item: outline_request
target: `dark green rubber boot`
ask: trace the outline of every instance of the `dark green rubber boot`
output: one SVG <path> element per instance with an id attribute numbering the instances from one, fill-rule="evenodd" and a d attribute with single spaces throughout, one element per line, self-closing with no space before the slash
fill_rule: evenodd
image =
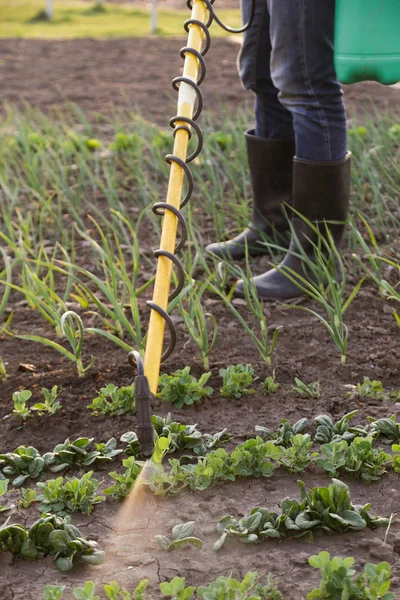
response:
<path id="1" fill-rule="evenodd" d="M 326 163 L 308 161 L 295 158 L 293 168 L 293 208 L 311 222 L 320 228 L 319 234 L 326 236 L 326 226 L 330 231 L 335 247 L 339 248 L 344 234 L 345 222 L 347 218 L 350 190 L 350 151 L 343 160 Z M 288 299 L 303 295 L 303 291 L 281 271 L 288 270 L 288 274 L 295 278 L 293 272 L 311 281 L 311 277 L 300 257 L 294 254 L 300 254 L 301 250 L 313 259 L 315 245 L 318 240 L 318 235 L 305 221 L 296 216 L 292 220 L 292 228 L 296 235 L 292 237 L 288 252 L 279 266 L 279 270 L 274 268 L 263 274 L 253 278 L 259 297 L 263 299 Z M 239 296 L 244 297 L 243 281 L 239 280 L 234 292 Z M 339 281 L 342 275 L 338 270 L 337 277 Z"/>
<path id="2" fill-rule="evenodd" d="M 218 258 L 238 260 L 245 257 L 245 248 L 247 243 L 248 255 L 255 256 L 270 253 L 265 242 L 267 236 L 277 244 L 288 248 L 290 237 L 289 233 L 290 229 L 286 215 L 282 209 L 282 204 L 291 205 L 292 185 L 293 176 L 292 169 L 293 157 L 295 153 L 295 143 L 293 139 L 273 139 L 256 137 L 253 130 L 245 131 L 250 176 L 253 193 L 253 212 L 252 219 L 247 228 L 237 236 L 229 241 L 209 244 L 205 250 Z"/>

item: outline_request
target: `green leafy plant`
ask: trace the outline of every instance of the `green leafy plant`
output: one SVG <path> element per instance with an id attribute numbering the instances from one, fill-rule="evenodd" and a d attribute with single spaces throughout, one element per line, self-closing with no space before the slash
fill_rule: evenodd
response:
<path id="1" fill-rule="evenodd" d="M 308 424 L 308 419 L 303 418 L 292 425 L 290 422 L 284 419 L 280 421 L 280 424 L 278 428 L 275 432 L 264 426 L 255 426 L 255 431 L 264 439 L 268 439 L 273 440 L 275 444 L 286 448 L 290 446 L 291 444 L 292 437 L 302 432 Z"/>
<path id="2" fill-rule="evenodd" d="M 108 600 L 146 600 L 145 592 L 148 584 L 148 579 L 143 579 L 133 591 L 132 594 L 122 587 L 116 582 L 112 581 L 104 585 L 104 591 Z M 95 600 L 101 598 L 95 594 L 95 584 L 91 581 L 87 581 L 83 586 L 75 588 L 73 591 L 74 597 L 79 600 Z M 66 586 L 48 585 L 43 588 L 43 600 L 62 600 L 65 588 Z"/>
<path id="3" fill-rule="evenodd" d="M 75 588 L 73 592 L 74 598 L 77 600 L 100 600 L 100 597 L 97 595 L 95 595 L 95 584 L 91 581 L 86 581 L 84 586 Z"/>
<path id="4" fill-rule="evenodd" d="M 263 391 L 265 395 L 270 395 L 276 393 L 280 386 L 280 384 L 276 382 L 276 377 L 275 370 L 273 370 L 273 372 L 271 376 L 267 376 L 264 381 L 263 384 Z"/>
<path id="5" fill-rule="evenodd" d="M 57 513 L 64 517 L 68 513 L 79 512 L 86 514 L 91 514 L 96 504 L 105 499 L 101 496 L 96 494 L 99 484 L 98 480 L 92 479 L 93 471 L 90 471 L 80 478 L 74 477 L 65 481 L 63 477 L 45 481 L 37 484 L 42 493 L 37 496 L 37 499 L 40 504 L 38 509 L 45 513 Z"/>
<path id="6" fill-rule="evenodd" d="M 378 380 L 371 380 L 367 377 L 363 377 L 363 382 L 353 385 L 349 384 L 344 387 L 350 388 L 351 391 L 346 393 L 346 397 L 352 397 L 356 396 L 367 397 L 378 400 L 384 400 L 388 398 L 388 395 L 385 391 L 382 382 Z"/>
<path id="7" fill-rule="evenodd" d="M 22 487 L 20 491 L 21 491 L 21 497 L 19 500 L 19 505 L 23 508 L 29 508 L 32 504 L 34 502 L 37 500 L 37 495 L 35 489 L 25 488 Z"/>
<path id="8" fill-rule="evenodd" d="M 5 476 L 14 478 L 11 484 L 16 487 L 23 485 L 28 478 L 37 479 L 47 467 L 53 463 L 54 457 L 52 453 L 48 453 L 42 456 L 34 447 L 19 446 L 13 453 L 0 454 L 0 469 Z"/>
<path id="9" fill-rule="evenodd" d="M 0 479 L 0 498 L 6 494 L 8 490 L 8 488 L 9 480 L 5 479 Z M 4 505 L 0 505 L 0 512 L 2 512 L 10 510 L 11 506 Z"/>
<path id="10" fill-rule="evenodd" d="M 224 599 L 245 600 L 283 600 L 283 596 L 276 587 L 271 574 L 268 575 L 268 580 L 267 584 L 263 584 L 258 581 L 258 576 L 256 572 L 247 572 L 242 581 L 229 577 L 219 577 L 207 586 L 202 586 L 198 587 L 196 593 L 198 598 L 204 600 L 220 600 Z"/>
<path id="11" fill-rule="evenodd" d="M 54 385 L 51 390 L 46 388 L 42 388 L 42 392 L 44 396 L 44 402 L 34 404 L 31 408 L 32 411 L 36 411 L 40 416 L 44 414 L 54 415 L 57 411 L 61 409 L 61 404 L 58 399 L 62 391 L 61 389 L 59 390 L 57 385 Z"/>
<path id="12" fill-rule="evenodd" d="M 174 600 L 190 600 L 193 596 L 195 591 L 195 587 L 191 586 L 185 587 L 185 578 L 178 577 L 174 577 L 170 582 L 164 582 L 160 583 L 160 590 L 163 595 L 170 597 Z"/>
<path id="13" fill-rule="evenodd" d="M 359 574 L 352 568 L 355 562 L 353 557 L 342 558 L 337 556 L 331 558 L 329 552 L 322 551 L 317 555 L 311 556 L 308 560 L 309 564 L 321 571 L 321 581 L 319 586 L 307 595 L 307 600 L 335 600 L 340 598 L 350 600 L 395 600 L 395 595 L 389 591 L 391 570 L 389 563 L 383 562 L 376 565 L 369 563 L 365 565 L 363 573 Z"/>
<path id="14" fill-rule="evenodd" d="M 317 461 L 319 465 L 329 471 L 332 475 L 336 475 L 339 469 L 352 473 L 367 483 L 377 480 L 386 472 L 385 467 L 391 463 L 392 459 L 391 455 L 385 452 L 380 448 L 372 448 L 373 439 L 370 435 L 364 438 L 356 437 L 349 445 L 346 441 L 336 442 L 321 446 L 321 462 Z"/>
<path id="15" fill-rule="evenodd" d="M 280 463 L 287 467 L 293 472 L 301 472 L 311 464 L 318 455 L 318 452 L 310 452 L 313 444 L 310 434 L 298 434 L 291 437 L 291 445 L 287 447 L 280 461 Z"/>
<path id="16" fill-rule="evenodd" d="M 55 559 L 57 567 L 62 571 L 69 571 L 76 562 L 81 561 L 93 565 L 100 565 L 104 560 L 104 552 L 97 549 L 97 544 L 82 537 L 78 528 L 72 525 L 69 517 L 64 518 L 54 515 L 46 515 L 37 521 L 27 530 L 24 526 L 17 524 L 8 525 L 8 521 L 0 527 L 0 552 L 7 550 L 24 558 L 33 559 L 49 555 Z"/>
<path id="17" fill-rule="evenodd" d="M 315 420 L 317 424 L 316 434 L 314 439 L 315 443 L 325 444 L 332 442 L 337 442 L 342 440 L 349 441 L 353 440 L 356 436 L 361 437 L 368 435 L 368 429 L 360 426 L 351 426 L 350 422 L 354 416 L 358 413 L 358 410 L 354 410 L 344 415 L 338 422 L 334 423 L 330 416 L 326 415 L 321 415 L 316 417 Z"/>
<path id="18" fill-rule="evenodd" d="M 6 366 L 2 358 L 0 356 L 0 382 L 2 382 L 6 380 L 7 378 L 7 373 Z"/>
<path id="19" fill-rule="evenodd" d="M 152 423 L 158 438 L 163 437 L 168 438 L 169 442 L 169 453 L 179 452 L 185 450 L 194 450 L 195 454 L 204 455 L 214 448 L 218 448 L 231 439 L 231 437 L 225 429 L 215 434 L 203 433 L 197 429 L 197 425 L 187 425 L 177 422 L 172 419 L 171 413 L 168 413 L 167 417 L 152 415 Z M 138 439 L 136 433 L 131 431 L 126 433 L 121 436 L 120 440 L 128 445 L 124 450 L 126 455 L 140 456 L 140 448 Z"/>
<path id="20" fill-rule="evenodd" d="M 64 594 L 65 586 L 51 585 L 46 585 L 43 589 L 43 600 L 62 600 L 63 594 Z"/>
<path id="21" fill-rule="evenodd" d="M 295 393 L 299 396 L 303 398 L 307 398 L 318 399 L 320 396 L 320 386 L 319 382 L 315 382 L 308 384 L 302 382 L 299 378 L 295 377 L 295 385 L 291 387 Z"/>
<path id="22" fill-rule="evenodd" d="M 163 401 L 170 402 L 176 406 L 176 408 L 181 408 L 185 405 L 199 404 L 203 398 L 207 398 L 213 393 L 213 389 L 206 385 L 211 376 L 211 372 L 205 373 L 197 380 L 194 376 L 190 374 L 190 367 L 188 366 L 183 369 L 175 371 L 172 375 L 162 374 L 159 379 L 159 386 L 160 390 L 158 395 Z"/>
<path id="23" fill-rule="evenodd" d="M 278 447 L 271 441 L 265 442 L 262 438 L 258 437 L 250 439 L 236 447 L 230 456 L 231 470 L 234 475 L 239 477 L 254 476 L 259 477 L 261 476 L 268 477 L 272 476 L 276 466 L 273 461 L 277 461 L 281 460 L 282 454 L 282 449 Z"/>
<path id="24" fill-rule="evenodd" d="M 395 453 L 392 460 L 392 464 L 394 471 L 400 473 L 400 445 L 398 444 L 393 444 L 391 448 L 394 453 Z"/>
<path id="25" fill-rule="evenodd" d="M 126 497 L 132 489 L 143 466 L 142 462 L 136 462 L 135 456 L 131 456 L 128 458 L 123 460 L 122 464 L 125 469 L 124 473 L 112 472 L 108 475 L 116 482 L 104 490 L 105 495 L 110 495 L 120 500 Z"/>
<path id="26" fill-rule="evenodd" d="M 280 503 L 281 514 L 274 513 L 265 508 L 254 508 L 249 515 L 244 516 L 240 519 L 230 516 L 223 517 L 219 522 L 217 528 L 221 536 L 214 546 L 214 550 L 219 550 L 224 544 L 228 537 L 234 537 L 245 543 L 259 542 L 269 538 L 275 538 L 279 539 L 304 536 L 315 530 L 321 530 L 328 533 L 337 532 L 358 531 L 368 527 L 388 526 L 389 519 L 371 516 L 369 512 L 371 505 L 353 505 L 348 487 L 341 481 L 332 478 L 332 483 L 327 487 L 313 488 L 308 494 L 303 481 L 298 481 L 301 501 L 286 498 Z"/>
<path id="27" fill-rule="evenodd" d="M 29 390 L 20 390 L 13 393 L 12 398 L 14 404 L 14 408 L 12 414 L 13 415 L 20 418 L 21 422 L 21 427 L 23 426 L 26 420 L 31 414 L 31 410 L 26 404 L 30 399 L 33 393 Z"/>
<path id="28" fill-rule="evenodd" d="M 124 414 L 136 414 L 136 407 L 134 397 L 134 384 L 126 387 L 119 387 L 113 384 L 109 384 L 105 387 L 101 388 L 99 393 L 87 407 L 92 410 L 95 415 L 105 415 L 116 416 Z"/>
<path id="29" fill-rule="evenodd" d="M 400 443 L 400 423 L 397 423 L 395 415 L 393 415 L 389 418 L 384 418 L 376 420 L 372 418 L 368 418 L 370 425 L 369 433 L 374 437 L 379 437 L 379 439 L 383 444 Z"/>
<path id="30" fill-rule="evenodd" d="M 254 393 L 254 389 L 250 387 L 253 383 L 254 379 L 254 370 L 250 364 L 244 365 L 240 363 L 236 365 L 230 365 L 225 369 L 221 369 L 219 373 L 223 380 L 221 391 L 221 395 L 225 397 L 232 397 L 239 398 Z"/>
<path id="31" fill-rule="evenodd" d="M 187 544 L 191 544 L 200 548 L 203 546 L 203 542 L 197 537 L 193 536 L 193 534 L 195 523 L 193 520 L 188 522 L 179 524 L 172 528 L 172 540 L 163 535 L 158 535 L 154 536 L 157 541 L 162 548 L 168 551 L 177 548 L 179 548 Z"/>

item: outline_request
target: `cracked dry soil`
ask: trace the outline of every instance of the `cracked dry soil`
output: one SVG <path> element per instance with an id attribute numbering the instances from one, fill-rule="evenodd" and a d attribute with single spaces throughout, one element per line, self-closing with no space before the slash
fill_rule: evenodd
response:
<path id="1" fill-rule="evenodd" d="M 0 557 L 0 600 L 40 600 L 43 586 L 48 583 L 63 584 L 69 590 L 89 579 L 100 583 L 115 580 L 131 589 L 142 577 L 149 577 L 151 584 L 150 598 L 158 598 L 158 582 L 177 575 L 185 576 L 188 584 L 201 585 L 224 573 L 242 577 L 248 570 L 256 570 L 262 575 L 273 572 L 286 600 L 303 600 L 318 580 L 318 574 L 307 563 L 308 556 L 323 549 L 343 556 L 353 555 L 359 567 L 368 562 L 389 561 L 393 569 L 393 589 L 400 595 L 399 559 L 400 547 L 400 527 L 395 517 L 388 533 L 381 529 L 336 536 L 316 535 L 313 542 L 298 540 L 248 545 L 229 543 L 217 554 L 211 549 L 217 538 L 216 523 L 225 514 L 242 515 L 260 504 L 276 510 L 284 496 L 298 497 L 296 476 L 279 469 L 271 479 L 242 479 L 213 487 L 201 493 L 185 492 L 166 501 L 156 499 L 147 493 L 131 506 L 126 507 L 109 498 L 97 506 L 91 516 L 74 515 L 73 522 L 106 549 L 106 561 L 102 567 L 77 567 L 67 575 L 58 572 L 50 559 L 32 562 L 14 559 L 6 553 Z M 281 386 L 276 395 L 265 397 L 258 392 L 238 401 L 220 397 L 218 368 L 238 362 L 251 362 L 261 380 L 270 372 L 259 359 L 256 352 L 215 298 L 206 299 L 207 308 L 217 317 L 221 334 L 211 360 L 212 378 L 210 382 L 216 391 L 210 400 L 197 407 L 175 410 L 171 405 L 155 400 L 154 413 L 165 415 L 171 410 L 176 419 L 188 423 L 197 423 L 202 431 L 215 432 L 226 426 L 233 436 L 230 448 L 253 434 L 255 424 L 275 428 L 283 417 L 293 421 L 301 417 L 310 418 L 310 432 L 314 429 L 312 418 L 319 414 L 328 413 L 337 419 L 350 410 L 358 408 L 357 422 L 364 422 L 367 417 L 400 416 L 398 406 L 391 402 L 345 397 L 344 384 L 360 382 L 364 375 L 381 379 L 387 389 L 400 388 L 400 376 L 397 368 L 400 345 L 398 330 L 392 315 L 385 310 L 373 287 L 365 286 L 350 308 L 347 319 L 350 330 L 348 362 L 342 367 L 335 348 L 325 332 L 311 315 L 287 309 L 273 303 L 266 305 L 272 324 L 283 326 L 273 363 Z M 22 362 L 19 342 L 5 337 L 2 341 L 2 353 L 8 362 L 9 379 L 3 383 L 0 401 L 0 427 L 1 451 L 10 451 L 20 444 L 33 445 L 43 452 L 64 439 L 87 435 L 104 442 L 136 427 L 136 417 L 94 418 L 86 406 L 99 388 L 107 383 L 130 384 L 133 376 L 124 353 L 93 339 L 88 340 L 87 352 L 98 357 L 95 369 L 83 379 L 77 379 L 72 368 L 49 350 L 26 343 Z M 55 384 L 62 386 L 62 410 L 55 416 L 29 419 L 24 430 L 17 430 L 10 419 L 1 419 L 9 412 L 11 393 L 20 386 L 32 389 L 35 401 L 42 386 L 49 387 Z M 388 517 L 400 509 L 399 476 L 391 472 L 369 486 L 351 477 L 342 478 L 350 487 L 354 504 L 371 502 L 373 513 Z M 161 550 L 154 539 L 155 534 L 169 535 L 173 525 L 195 519 L 195 533 L 205 541 L 202 549 L 187 547 L 169 552 Z M 198 376 L 201 371 L 183 326 L 177 318 L 178 346 L 163 368 L 167 373 L 188 364 Z M 321 384 L 321 399 L 315 400 L 294 397 L 290 387 L 296 375 L 306 382 L 319 380 Z M 329 484 L 329 478 L 317 468 L 307 470 L 301 477 L 309 487 Z M 29 310 L 21 310 L 17 325 L 37 331 L 42 327 Z M 38 517 L 37 508 L 14 512 L 12 520 L 30 524 Z M 108 483 L 107 470 L 95 473 L 104 488 Z M 22 372 L 20 362 L 34 364 L 35 372 Z M 112 470 L 120 467 L 118 460 Z"/>

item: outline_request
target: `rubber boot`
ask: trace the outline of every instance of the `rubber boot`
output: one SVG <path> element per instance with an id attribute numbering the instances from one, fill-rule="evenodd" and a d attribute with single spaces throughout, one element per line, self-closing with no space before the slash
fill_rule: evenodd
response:
<path id="1" fill-rule="evenodd" d="M 296 211 L 318 227 L 320 233 L 326 240 L 327 234 L 326 227 L 328 227 L 336 248 L 339 248 L 343 237 L 348 210 L 350 190 L 350 151 L 342 160 L 328 163 L 314 162 L 295 158 L 293 166 L 293 204 Z M 315 245 L 318 241 L 318 234 L 300 217 L 294 216 L 292 220 L 292 227 L 296 236 L 292 235 L 288 252 L 279 266 L 279 270 L 274 268 L 263 274 L 253 278 L 260 298 L 265 299 L 288 299 L 303 295 L 303 291 L 290 279 L 283 272 L 287 267 L 289 275 L 295 278 L 293 272 L 310 281 L 312 278 L 301 258 L 294 254 L 298 254 L 303 250 L 313 260 Z M 239 280 L 234 292 L 239 296 L 244 297 L 243 286 L 243 280 Z M 342 276 L 337 266 L 337 277 L 340 281 Z M 333 224 L 329 221 L 339 222 Z"/>
<path id="2" fill-rule="evenodd" d="M 219 258 L 230 258 L 237 260 L 244 258 L 246 243 L 250 257 L 269 253 L 265 236 L 273 238 L 274 242 L 287 248 L 290 240 L 288 220 L 282 208 L 283 204 L 291 205 L 292 183 L 293 174 L 292 169 L 293 157 L 295 153 L 295 144 L 294 139 L 272 139 L 254 136 L 254 130 L 248 130 L 245 134 L 251 183 L 253 192 L 253 211 L 252 220 L 244 231 L 229 241 L 211 244 L 206 247 L 206 251 Z"/>

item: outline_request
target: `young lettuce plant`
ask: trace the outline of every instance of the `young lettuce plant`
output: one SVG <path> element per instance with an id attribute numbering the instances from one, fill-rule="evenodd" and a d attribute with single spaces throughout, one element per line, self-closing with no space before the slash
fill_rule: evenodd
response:
<path id="1" fill-rule="evenodd" d="M 36 411 L 39 416 L 42 416 L 43 414 L 47 414 L 51 416 L 61 409 L 61 404 L 58 399 L 62 392 L 62 389 L 59 390 L 57 385 L 54 385 L 51 390 L 46 388 L 42 388 L 42 392 L 44 396 L 44 402 L 36 403 L 31 408 L 32 411 Z"/>
<path id="2" fill-rule="evenodd" d="M 235 538 L 244 543 L 260 542 L 270 538 L 282 539 L 304 536 L 315 530 L 321 530 L 328 533 L 344 533 L 350 531 L 359 531 L 368 527 L 372 528 L 389 525 L 389 519 L 371 516 L 369 512 L 371 505 L 353 505 L 348 487 L 341 481 L 332 478 L 332 483 L 327 487 L 316 487 L 307 493 L 305 485 L 302 481 L 298 481 L 300 492 L 300 502 L 294 499 L 286 498 L 280 503 L 281 514 L 272 512 L 265 508 L 256 507 L 247 515 L 239 519 L 232 516 L 223 517 L 217 525 L 217 529 L 221 536 L 214 546 L 214 550 L 219 550 L 224 544 L 227 538 Z"/>
<path id="3" fill-rule="evenodd" d="M 79 512 L 90 515 L 96 505 L 105 499 L 96 494 L 99 484 L 98 480 L 92 479 L 93 471 L 91 471 L 79 478 L 74 477 L 65 481 L 63 477 L 59 477 L 55 479 L 44 482 L 39 482 L 37 485 L 42 492 L 36 499 L 41 503 L 38 509 L 44 513 L 57 513 L 64 517 L 67 513 Z"/>
<path id="4" fill-rule="evenodd" d="M 302 382 L 299 378 L 295 377 L 295 385 L 291 387 L 298 397 L 316 399 L 320 398 L 320 386 L 319 382 L 315 382 L 308 384 Z"/>
<path id="5" fill-rule="evenodd" d="M 329 552 L 322 551 L 317 555 L 311 556 L 308 560 L 309 564 L 321 571 L 321 580 L 319 586 L 306 595 L 308 600 L 334 600 L 338 598 L 353 600 L 395 600 L 395 594 L 389 591 L 391 583 L 391 568 L 388 562 L 383 562 L 376 565 L 369 563 L 365 565 L 363 573 L 358 574 L 353 568 L 355 561 L 353 557 L 342 558 L 337 556 L 331 558 Z"/>
<path id="6" fill-rule="evenodd" d="M 276 393 L 280 386 L 280 384 L 276 382 L 276 374 L 274 369 L 273 372 L 271 376 L 267 376 L 263 383 L 263 391 L 264 395 L 270 395 Z"/>
<path id="7" fill-rule="evenodd" d="M 197 547 L 201 548 L 203 544 L 202 540 L 197 537 L 193 536 L 193 534 L 195 523 L 194 521 L 178 524 L 172 528 L 172 540 L 163 535 L 158 535 L 154 536 L 161 547 L 165 550 L 169 551 L 176 548 L 179 548 L 187 544 L 191 544 Z"/>
<path id="8" fill-rule="evenodd" d="M 113 384 L 109 384 L 105 387 L 101 388 L 99 393 L 87 407 L 92 410 L 95 415 L 105 415 L 116 416 L 126 414 L 136 415 L 136 408 L 134 396 L 134 385 L 123 387 L 119 387 Z"/>
<path id="9" fill-rule="evenodd" d="M 251 394 L 256 391 L 250 387 L 253 383 L 254 379 L 254 370 L 250 364 L 243 365 L 243 364 L 229 365 L 226 369 L 221 369 L 219 373 L 223 380 L 223 383 L 220 391 L 223 397 L 231 397 L 240 398 Z"/>
<path id="10" fill-rule="evenodd" d="M 159 379 L 159 384 L 160 390 L 158 395 L 163 401 L 170 402 L 179 409 L 186 405 L 200 404 L 201 400 L 210 396 L 214 392 L 211 387 L 206 385 L 212 374 L 211 372 L 203 374 L 198 380 L 190 374 L 190 367 L 188 366 L 183 369 L 178 370 L 170 375 L 166 374 L 162 374 Z"/>
<path id="11" fill-rule="evenodd" d="M 297 434 L 291 438 L 291 445 L 285 449 L 284 454 L 280 460 L 281 465 L 282 464 L 293 472 L 300 472 L 307 468 L 314 460 L 318 456 L 318 452 L 310 452 L 313 444 L 310 434 Z"/>
<path id="12" fill-rule="evenodd" d="M 290 447 L 292 438 L 298 434 L 300 434 L 308 424 L 308 419 L 303 418 L 292 425 L 289 421 L 282 419 L 276 432 L 273 431 L 266 427 L 255 425 L 255 431 L 264 439 L 273 440 L 276 445 L 286 448 Z"/>
<path id="13" fill-rule="evenodd" d="M 28 400 L 30 400 L 32 393 L 30 390 L 21 390 L 13 392 L 12 399 L 14 404 L 14 408 L 12 414 L 13 415 L 20 418 L 21 422 L 20 427 L 23 427 L 28 417 L 31 416 L 31 410 L 26 404 Z"/>
<path id="14" fill-rule="evenodd" d="M 143 462 L 137 462 L 133 455 L 122 461 L 122 465 L 125 469 L 124 473 L 110 472 L 109 476 L 114 480 L 113 484 L 105 489 L 104 492 L 106 495 L 115 497 L 117 500 L 121 500 L 128 496 L 134 485 L 143 467 Z"/>
<path id="15" fill-rule="evenodd" d="M 320 415 L 315 418 L 317 425 L 314 441 L 315 443 L 326 444 L 332 442 L 338 442 L 342 440 L 349 441 L 353 440 L 356 437 L 364 437 L 368 435 L 368 429 L 361 426 L 353 426 L 349 423 L 358 412 L 358 410 L 354 410 L 344 415 L 336 424 L 329 415 Z"/>

